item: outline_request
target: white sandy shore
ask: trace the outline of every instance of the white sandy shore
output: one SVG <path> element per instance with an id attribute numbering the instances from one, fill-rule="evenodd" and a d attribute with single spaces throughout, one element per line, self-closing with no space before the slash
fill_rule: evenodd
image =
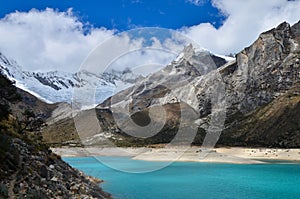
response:
<path id="1" fill-rule="evenodd" d="M 261 164 L 271 160 L 300 161 L 300 149 L 280 149 L 258 148 L 241 148 L 237 147 L 227 148 L 217 148 L 209 150 L 207 149 L 200 149 L 200 147 L 191 147 L 187 148 L 181 147 L 152 148 L 99 148 L 95 147 L 83 148 L 76 147 L 72 148 L 68 147 L 69 148 L 52 148 L 53 152 L 63 157 L 93 156 L 128 156 L 133 158 L 131 159 L 150 161 L 182 161 L 205 162 L 227 163 L 242 164 Z"/>
<path id="2" fill-rule="evenodd" d="M 147 151 L 149 149 L 145 148 L 122 148 L 112 147 L 108 148 L 92 147 L 63 147 L 61 148 L 51 148 L 52 151 L 57 154 L 63 157 L 74 157 L 93 156 L 127 156 L 132 157 L 138 155 Z"/>

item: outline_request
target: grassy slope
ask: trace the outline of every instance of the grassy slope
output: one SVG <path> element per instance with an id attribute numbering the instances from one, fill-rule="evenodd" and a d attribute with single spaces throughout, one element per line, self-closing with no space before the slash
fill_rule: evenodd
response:
<path id="1" fill-rule="evenodd" d="M 244 146 L 285 147 L 300 147 L 300 93 L 299 85 L 297 85 L 265 106 L 257 108 L 255 111 L 245 116 L 240 115 L 236 117 L 236 125 L 225 130 L 222 135 L 218 143 L 221 145 Z"/>

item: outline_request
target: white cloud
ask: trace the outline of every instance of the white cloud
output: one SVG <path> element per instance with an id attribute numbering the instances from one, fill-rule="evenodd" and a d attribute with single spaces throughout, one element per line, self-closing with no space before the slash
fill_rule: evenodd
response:
<path id="1" fill-rule="evenodd" d="M 64 71 L 77 71 L 84 60 L 95 47 L 115 35 L 116 30 L 109 30 L 105 28 L 87 27 L 89 25 L 80 21 L 73 13 L 71 9 L 65 12 L 61 12 L 49 8 L 41 11 L 33 9 L 28 12 L 17 12 L 8 14 L 7 16 L 0 20 L 0 52 L 16 60 L 25 70 L 38 71 L 63 70 Z M 222 54 L 236 53 L 252 43 L 258 36 L 262 32 L 272 28 L 284 21 L 286 21 L 292 24 L 296 22 L 300 19 L 300 1 L 274 0 L 267 1 L 255 0 L 244 1 L 238 0 L 213 0 L 213 4 L 227 17 L 223 24 L 220 28 L 216 29 L 212 24 L 206 23 L 180 29 L 180 32 L 197 42 L 200 46 L 210 50 L 215 53 Z M 131 50 L 138 49 L 143 47 L 142 41 L 138 40 L 134 41 L 125 35 L 121 38 L 116 38 L 115 42 L 111 45 L 107 46 L 107 49 L 116 49 L 109 51 L 103 51 L 102 56 L 106 56 L 107 61 L 115 55 L 113 54 L 127 49 Z M 152 37 L 152 47 L 170 50 L 175 53 L 182 49 L 182 35 L 175 33 L 171 37 L 162 41 L 158 38 Z M 138 58 L 134 57 L 136 64 L 143 63 L 165 63 L 165 61 L 170 59 L 172 53 L 163 58 L 164 53 L 155 53 L 151 51 L 143 54 Z M 196 4 L 201 4 L 204 0 L 188 0 Z M 126 63 L 131 63 L 127 59 Z M 131 55 L 137 55 L 137 53 Z"/>
<path id="2" fill-rule="evenodd" d="M 217 29 L 212 25 L 208 23 L 204 23 L 190 27 L 181 28 L 181 31 L 189 37 L 197 42 L 201 46 L 212 51 L 212 52 L 220 54 L 226 54 L 239 52 L 240 50 L 254 42 L 260 33 L 275 27 L 284 21 L 294 24 L 300 20 L 300 1 L 274 0 L 267 1 L 257 0 L 242 1 L 240 0 L 213 0 L 213 5 L 215 6 L 227 17 L 222 26 Z"/>
<path id="3" fill-rule="evenodd" d="M 125 68 L 129 68 L 140 74 L 145 75 L 155 71 L 166 65 L 176 58 L 176 56 L 183 50 L 183 46 L 180 42 L 188 38 L 181 36 L 182 37 L 176 35 L 176 31 L 171 31 L 167 29 L 153 28 L 140 28 L 118 34 L 102 43 L 93 50 L 83 64 L 82 69 L 90 71 L 94 73 L 99 74 L 111 69 L 124 70 Z M 170 38 L 161 38 L 161 35 L 167 34 L 170 33 Z M 152 32 L 153 34 L 151 38 L 148 34 Z"/>
<path id="4" fill-rule="evenodd" d="M 147 46 L 156 49 L 151 51 L 134 53 L 129 54 L 121 60 L 118 61 L 120 69 L 124 68 L 119 63 L 123 63 L 127 67 L 134 67 L 142 65 L 148 65 L 152 63 L 155 65 L 165 65 L 175 57 L 174 53 L 178 53 L 183 47 L 173 42 L 178 38 L 173 38 L 166 39 L 164 43 L 160 43 L 160 35 L 163 35 L 170 30 L 164 29 L 150 28 L 140 34 L 135 34 L 142 29 L 133 30 L 120 34 L 114 34 L 118 31 L 101 28 L 88 27 L 88 34 L 86 30 L 87 24 L 82 23 L 76 16 L 74 16 L 71 9 L 65 12 L 61 12 L 49 8 L 42 11 L 33 9 L 28 12 L 17 12 L 9 14 L 4 18 L 0 20 L 0 51 L 10 58 L 14 59 L 22 66 L 24 70 L 35 71 L 42 71 L 42 72 L 54 70 L 72 72 L 78 71 L 82 63 L 84 63 L 84 69 L 99 73 L 105 69 L 113 59 L 117 59 L 122 54 L 137 50 L 143 49 L 145 42 L 143 36 L 153 30 L 157 31 L 154 38 L 150 38 L 151 44 Z M 163 53 L 160 49 L 165 49 L 173 52 L 168 53 Z M 132 61 L 127 60 L 132 58 Z"/>
<path id="5" fill-rule="evenodd" d="M 65 12 L 61 12 L 48 8 L 47 10 L 41 11 L 33 9 L 28 12 L 17 12 L 9 14 L 4 18 L 0 20 L 0 52 L 14 59 L 26 70 L 46 71 L 55 70 L 74 71 L 78 69 L 81 63 L 91 50 L 99 43 L 112 36 L 115 31 L 102 28 L 94 28 L 90 27 L 90 31 L 87 34 L 86 25 L 79 21 L 77 17 L 73 15 L 71 9 Z"/>

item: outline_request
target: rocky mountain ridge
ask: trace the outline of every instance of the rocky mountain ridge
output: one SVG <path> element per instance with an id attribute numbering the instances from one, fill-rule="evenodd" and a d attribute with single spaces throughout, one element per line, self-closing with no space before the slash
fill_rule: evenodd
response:
<path id="1" fill-rule="evenodd" d="M 147 104 L 152 105 L 159 104 L 161 88 L 166 93 L 170 93 L 170 88 L 175 87 L 186 82 L 190 81 L 194 78 L 200 76 L 225 64 L 227 61 L 206 51 L 194 49 L 192 45 L 188 45 L 183 51 L 178 57 L 178 58 L 161 70 L 149 75 L 129 88 L 119 92 L 111 98 L 109 98 L 96 108 L 97 111 L 104 111 L 98 115 L 99 118 L 108 116 L 110 121 L 103 121 L 111 124 L 112 120 L 110 113 L 105 113 L 105 109 L 110 106 L 112 101 L 115 103 L 127 101 L 131 98 L 133 98 L 140 93 L 149 93 L 150 95 L 147 99 Z M 84 133 L 83 137 L 88 134 L 89 136 L 93 135 L 97 136 L 94 138 L 87 138 L 87 140 L 92 140 L 92 144 L 97 140 L 102 140 L 107 138 L 112 139 L 116 139 L 113 133 L 110 132 L 110 127 L 103 132 L 100 133 L 97 129 L 97 124 L 91 124 L 92 119 L 93 109 L 77 115 L 74 119 L 79 122 L 79 128 L 75 129 L 74 123 L 71 119 L 61 119 L 56 125 L 49 125 L 49 127 L 44 129 L 44 135 L 49 142 L 54 143 L 58 143 L 62 142 L 61 138 L 63 134 L 72 135 L 71 137 L 78 140 L 78 136 L 74 136 L 78 134 L 78 129 L 84 129 Z M 140 110 L 146 107 L 143 103 L 138 104 L 130 103 L 131 111 L 133 114 L 136 110 Z M 176 102 L 176 98 L 170 95 L 169 101 L 172 101 Z M 124 119 L 126 120 L 128 114 L 124 114 Z M 117 126 L 111 128 L 118 130 Z M 124 110 L 123 106 L 120 110 Z M 69 129 L 70 133 L 66 133 Z M 60 128 L 58 130 L 57 124 Z M 54 134 L 57 136 L 50 136 Z M 158 88 L 155 88 L 157 84 Z M 152 86 L 149 88 L 146 86 Z M 82 139 L 82 135 L 78 135 L 80 136 Z M 116 107 L 117 109 L 121 107 Z"/>
<path id="2" fill-rule="evenodd" d="M 195 66 L 200 66 L 202 64 L 190 62 L 191 56 L 181 57 L 159 73 L 148 77 L 141 83 L 121 92 L 105 101 L 97 107 L 98 117 L 103 129 L 114 133 L 124 139 L 134 143 L 153 144 L 162 142 L 167 143 L 171 141 L 183 122 L 185 126 L 194 126 L 199 125 L 193 144 L 199 145 L 204 144 L 213 145 L 218 141 L 219 145 L 233 146 L 300 147 L 299 137 L 300 121 L 296 114 L 299 105 L 300 55 L 300 21 L 292 26 L 285 22 L 272 30 L 262 33 L 254 43 L 236 55 L 237 60 L 213 70 L 208 70 L 204 73 L 193 70 Z M 276 110 L 290 108 L 289 117 L 278 116 L 276 121 L 281 123 L 281 130 L 276 133 L 276 140 L 273 135 L 272 141 L 265 135 L 271 135 L 270 128 L 266 128 L 250 126 L 246 129 L 241 126 L 248 117 L 256 117 L 254 113 L 271 103 L 276 104 L 288 93 L 293 93 L 293 106 L 281 104 Z M 142 123 L 146 126 L 151 120 L 159 123 L 165 119 L 161 114 L 149 119 L 149 111 L 156 106 L 169 110 L 166 114 L 167 119 L 165 124 L 161 124 L 161 128 L 158 134 L 142 139 L 128 136 L 127 132 L 133 131 L 137 127 L 127 128 L 131 121 Z M 182 109 L 178 108 L 178 104 L 187 107 L 197 113 L 197 118 L 181 118 Z M 298 118 L 291 123 L 285 120 L 292 117 Z M 260 118 L 273 123 L 272 116 L 266 118 Z M 239 129 L 245 129 L 241 134 L 234 134 Z M 102 116 L 104 112 L 112 115 L 106 118 Z M 295 139 L 282 140 L 290 135 Z M 176 67 L 177 77 L 172 70 Z M 251 129 L 265 129 L 255 132 Z M 258 118 L 251 118 L 258 122 Z M 213 134 L 210 138 L 206 134 Z M 283 117 L 283 121 L 277 119 Z M 203 66 L 209 65 L 204 62 Z M 291 124 L 295 127 L 290 128 Z"/>

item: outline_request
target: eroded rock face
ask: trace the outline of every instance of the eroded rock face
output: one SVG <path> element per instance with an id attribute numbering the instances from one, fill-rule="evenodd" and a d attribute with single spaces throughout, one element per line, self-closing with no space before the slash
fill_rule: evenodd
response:
<path id="1" fill-rule="evenodd" d="M 181 121 L 189 125 L 199 124 L 200 126 L 195 144 L 201 144 L 204 135 L 203 131 L 207 131 L 213 125 L 219 125 L 218 128 L 225 129 L 222 136 L 226 138 L 228 129 L 233 129 L 238 127 L 238 121 L 242 120 L 254 111 L 270 103 L 291 89 L 299 89 L 298 83 L 300 78 L 300 25 L 298 23 L 291 27 L 288 23 L 282 23 L 276 28 L 261 34 L 253 44 L 237 54 L 236 61 L 229 62 L 222 66 L 216 64 L 213 58 L 207 54 L 194 51 L 192 46 L 187 46 L 181 55 L 173 62 L 161 71 L 152 75 L 147 77 L 144 81 L 124 91 L 119 93 L 98 106 L 99 110 L 103 110 L 109 107 L 111 111 L 119 114 L 121 119 L 125 124 L 130 119 L 130 115 L 135 115 L 135 121 L 138 115 L 145 115 L 145 111 L 156 106 L 171 106 L 183 102 L 198 114 L 197 120 L 190 121 L 188 119 Z M 162 130 L 164 132 L 172 131 L 177 128 L 181 116 L 172 114 L 173 123 L 168 120 Z M 225 143 L 228 145 L 240 145 L 246 143 L 248 130 L 247 129 L 240 135 L 231 135 L 228 137 L 243 136 L 236 144 L 234 140 Z M 224 120 L 216 123 L 211 121 L 215 119 Z M 100 122 L 104 123 L 105 118 L 100 118 Z M 151 119 L 159 121 L 160 117 Z M 262 141 L 258 145 L 266 145 Z M 173 121 L 175 117 L 177 119 L 177 123 Z M 118 131 L 123 131 L 115 126 Z M 150 143 L 151 138 L 147 138 Z M 222 137 L 221 142 L 225 142 Z M 129 113 L 125 112 L 129 109 Z M 167 116 L 171 114 L 167 112 Z M 224 119 L 224 112 L 226 116 Z M 259 132 L 262 134 L 266 132 Z"/>
<path id="2" fill-rule="evenodd" d="M 274 118 L 270 117 L 276 114 L 276 111 L 287 109 L 297 109 L 299 101 L 299 96 L 296 91 L 299 91 L 300 69 L 299 22 L 291 27 L 286 23 L 282 23 L 276 28 L 261 34 L 257 40 L 250 47 L 246 48 L 236 56 L 236 62 L 223 67 L 219 71 L 225 85 L 225 92 L 227 108 L 226 109 L 226 121 L 223 132 L 219 144 L 225 145 L 252 146 L 256 146 L 296 147 L 300 145 L 296 128 L 291 129 L 287 118 L 297 117 L 293 111 L 283 112 Z M 288 101 L 285 103 L 278 103 L 279 97 L 291 91 L 295 99 L 292 106 Z M 256 113 L 271 102 L 275 102 L 269 108 L 270 114 L 259 117 Z M 281 124 L 281 130 L 273 134 L 274 129 L 269 128 L 265 128 L 266 123 L 274 123 L 274 121 Z M 294 139 L 286 139 L 290 133 Z M 300 128 L 299 122 L 294 124 Z M 258 122 L 263 119 L 265 122 Z"/>
<path id="3" fill-rule="evenodd" d="M 299 138 L 299 117 L 295 113 L 299 108 L 299 103 L 300 57 L 299 22 L 291 27 L 286 23 L 281 24 L 276 28 L 261 34 L 254 44 L 240 52 L 237 56 L 237 63 L 230 68 L 235 68 L 235 71 L 229 74 L 225 73 L 224 79 L 229 90 L 226 92 L 230 106 L 227 110 L 227 121 L 229 121 L 219 143 L 226 145 L 229 143 L 233 145 L 287 147 L 296 147 L 300 145 Z M 291 118 L 298 118 L 298 121 L 291 122 Z M 268 114 L 263 114 L 262 110 L 268 111 Z M 272 128 L 268 124 L 272 124 L 276 128 Z M 285 102 L 282 103 L 283 98 Z"/>
<path id="4" fill-rule="evenodd" d="M 234 89 L 228 91 L 229 101 L 232 104 L 239 103 L 240 107 L 237 107 L 244 113 L 251 111 L 260 106 L 269 102 L 273 99 L 278 96 L 286 90 L 290 89 L 295 83 L 299 81 L 299 42 L 296 38 L 297 36 L 297 32 L 292 30 L 289 24 L 285 23 L 281 23 L 277 28 L 261 34 L 254 44 L 244 50 L 237 55 L 236 69 L 232 74 L 227 74 L 224 77 L 226 84 L 232 87 Z"/>

